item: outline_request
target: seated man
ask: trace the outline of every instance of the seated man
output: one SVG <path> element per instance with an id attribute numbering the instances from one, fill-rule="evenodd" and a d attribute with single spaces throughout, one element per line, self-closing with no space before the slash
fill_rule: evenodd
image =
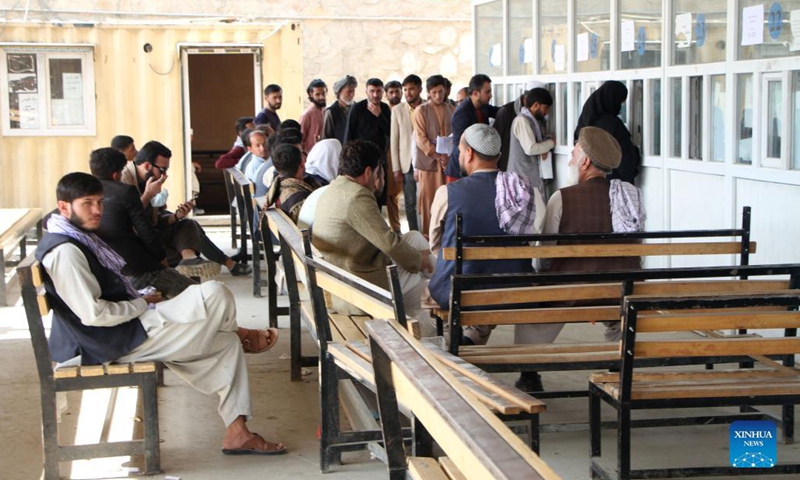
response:
<path id="1" fill-rule="evenodd" d="M 436 270 L 429 284 L 430 295 L 444 309 L 449 309 L 451 285 L 451 277 L 455 271 L 455 261 L 444 260 L 442 248 L 455 247 L 457 214 L 462 214 L 463 235 L 515 235 L 533 233 L 534 209 L 533 191 L 527 180 L 515 174 L 499 172 L 497 167 L 501 146 L 501 139 L 497 130 L 479 122 L 467 128 L 461 137 L 458 150 L 461 180 L 438 187 L 432 204 L 430 237 L 431 249 L 438 254 Z M 533 271 L 531 260 L 497 260 L 493 261 L 464 261 L 463 274 L 525 273 Z M 486 344 L 494 326 L 469 326 L 464 329 L 462 344 Z M 514 197 L 525 199 L 520 205 L 507 199 Z"/>
<path id="2" fill-rule="evenodd" d="M 127 162 L 124 154 L 112 148 L 100 148 L 90 154 L 90 169 L 93 175 L 99 179 L 103 187 L 104 201 L 103 216 L 96 234 L 124 259 L 126 264 L 120 272 L 128 277 L 135 288 L 140 289 L 150 286 L 161 292 L 168 298 L 173 298 L 197 282 L 169 267 L 166 258 L 166 252 L 160 235 L 147 219 L 137 191 L 134 187 L 120 182 L 122 171 Z"/>
<path id="3" fill-rule="evenodd" d="M 256 183 L 256 174 L 260 167 L 266 162 L 268 152 L 266 148 L 267 140 L 267 136 L 263 131 L 256 129 L 251 131 L 248 137 L 249 142 L 248 150 L 251 154 L 251 158 L 242 171 L 251 183 Z"/>
<path id="4" fill-rule="evenodd" d="M 547 205 L 543 233 L 602 233 L 643 231 L 646 218 L 641 191 L 630 183 L 614 180 L 609 181 L 606 177 L 621 162 L 621 150 L 615 138 L 603 130 L 595 127 L 585 127 L 581 130 L 568 165 L 570 169 L 569 186 L 554 192 Z M 571 272 L 639 269 L 640 257 L 596 257 L 592 258 L 557 258 L 539 265 L 539 271 L 558 272 Z M 518 325 L 515 331 L 515 343 L 535 344 L 540 343 L 553 343 L 564 324 Z M 616 341 L 622 338 L 618 321 L 606 325 L 605 338 L 609 341 Z M 586 242 L 559 242 L 559 244 L 578 244 Z"/>
<path id="5" fill-rule="evenodd" d="M 110 147 L 123 153 L 127 161 L 133 161 L 138 151 L 136 148 L 134 140 L 132 137 L 125 135 L 117 135 L 112 139 Z"/>
<path id="6" fill-rule="evenodd" d="M 377 286 L 389 290 L 389 284 L 385 269 L 393 260 L 400 268 L 400 278 L 406 314 L 414 319 L 420 312 L 421 295 L 426 284 L 420 273 L 432 273 L 433 263 L 428 252 L 428 244 L 419 232 L 413 231 L 401 236 L 393 232 L 381 215 L 374 193 L 383 177 L 378 178 L 381 153 L 376 145 L 368 141 L 356 140 L 344 145 L 339 166 L 339 175 L 321 195 L 315 212 L 312 242 L 327 261 Z M 335 301 L 334 306 L 339 312 L 347 314 L 353 312 L 348 306 Z"/>
<path id="7" fill-rule="evenodd" d="M 267 205 L 274 205 L 282 210 L 296 223 L 303 204 L 307 197 L 319 186 L 314 179 L 305 175 L 305 161 L 300 150 L 294 145 L 278 145 L 271 156 L 278 175 L 273 181 L 267 196 Z"/>
<path id="8" fill-rule="evenodd" d="M 58 362 L 64 362 L 80 355 L 83 366 L 108 362 L 161 361 L 177 375 L 203 393 L 220 395 L 219 412 L 227 427 L 222 444 L 224 454 L 277 454 L 286 452 L 284 444 L 269 442 L 249 431 L 245 422 L 251 415 L 248 374 L 243 352 L 261 353 L 272 347 L 277 340 L 277 330 L 251 330 L 238 327 L 233 294 L 223 284 L 213 281 L 191 286 L 175 299 L 163 301 L 159 293 L 142 297 L 120 272 L 125 262 L 93 233 L 99 227 L 103 212 L 103 186 L 99 180 L 85 173 L 71 173 L 61 178 L 57 187 L 58 211 L 48 221 L 48 232 L 39 243 L 35 255 L 46 271 L 45 287 L 53 309 L 53 323 L 49 341 L 53 359 Z"/>
<path id="9" fill-rule="evenodd" d="M 161 187 L 166 179 L 172 153 L 167 147 L 157 141 L 150 141 L 143 146 L 133 162 L 129 162 L 122 171 L 121 182 L 136 187 L 147 216 L 160 233 L 167 250 L 169 264 L 188 276 L 209 276 L 219 272 L 219 266 L 198 257 L 200 252 L 213 262 L 225 265 L 233 276 L 248 275 L 252 270 L 249 266 L 237 263 L 218 248 L 207 236 L 202 228 L 193 220 L 186 218 L 193 206 L 193 202 L 187 202 L 180 205 L 174 213 L 165 210 L 167 192 Z"/>
<path id="10" fill-rule="evenodd" d="M 236 121 L 235 125 L 236 135 L 235 141 L 230 151 L 227 152 L 221 155 L 215 163 L 215 168 L 220 169 L 220 170 L 236 166 L 239 161 L 246 151 L 241 135 L 244 130 L 250 128 L 254 128 L 253 117 L 239 117 Z"/>

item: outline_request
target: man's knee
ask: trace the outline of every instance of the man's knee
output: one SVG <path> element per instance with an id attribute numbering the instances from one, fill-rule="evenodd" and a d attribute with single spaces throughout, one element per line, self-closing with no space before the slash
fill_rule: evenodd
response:
<path id="1" fill-rule="evenodd" d="M 214 300 L 224 302 L 229 302 L 233 303 L 235 301 L 233 292 L 223 283 L 211 280 L 198 285 L 200 286 L 204 301 Z"/>

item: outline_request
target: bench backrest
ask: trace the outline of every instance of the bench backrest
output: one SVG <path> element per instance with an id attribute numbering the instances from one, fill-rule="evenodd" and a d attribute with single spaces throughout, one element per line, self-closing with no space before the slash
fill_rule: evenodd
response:
<path id="1" fill-rule="evenodd" d="M 455 274 L 462 273 L 464 260 L 534 259 L 600 257 L 629 257 L 736 254 L 740 256 L 740 265 L 749 264 L 749 255 L 756 252 L 756 243 L 750 241 L 750 207 L 743 207 L 742 228 L 734 229 L 667 231 L 624 233 L 544 234 L 520 236 L 463 236 L 463 220 L 460 214 L 456 218 L 456 245 L 443 249 L 443 259 L 456 261 Z M 579 241 L 583 244 L 550 245 L 536 246 L 535 242 L 552 242 L 556 241 L 568 242 Z M 676 243 L 630 243 L 646 240 L 672 241 L 676 239 L 695 239 Z M 732 241 L 701 241 L 697 239 L 732 237 L 739 239 Z"/>
<path id="2" fill-rule="evenodd" d="M 387 453 L 390 478 L 404 478 L 407 463 L 402 438 L 398 401 L 407 406 L 466 479 L 558 479 L 557 475 L 493 414 L 468 391 L 417 341 L 410 336 L 399 324 L 383 320 L 372 320 L 365 325 L 369 333 L 381 421 Z"/>
<path id="3" fill-rule="evenodd" d="M 256 232 L 256 225 L 254 225 L 254 205 L 252 193 L 252 183 L 244 175 L 244 174 L 234 167 L 229 169 L 229 175 L 233 182 L 234 194 L 240 214 L 243 224 L 249 227 L 248 232 Z"/>
<path id="4" fill-rule="evenodd" d="M 800 265 L 770 265 L 766 266 L 748 266 L 654 269 L 606 272 L 517 274 L 511 275 L 454 275 L 452 280 L 450 320 L 450 352 L 457 355 L 463 326 L 474 325 L 532 324 L 619 321 L 621 314 L 622 299 L 629 295 L 654 295 L 759 293 L 789 288 L 789 276 L 800 276 Z M 738 280 L 743 277 L 761 277 L 783 275 L 787 279 Z M 716 280 L 731 276 L 733 280 Z"/>
<path id="5" fill-rule="evenodd" d="M 42 268 L 37 259 L 30 257 L 22 262 L 17 268 L 23 302 L 38 370 L 41 381 L 54 382 L 54 376 L 50 351 L 42 319 L 49 314 L 50 308 L 44 289 L 43 274 Z"/>
<path id="6" fill-rule="evenodd" d="M 781 367 L 794 366 L 794 356 L 800 353 L 800 340 L 795 336 L 800 325 L 800 278 L 795 277 L 791 282 L 790 288 L 761 293 L 718 295 L 630 296 L 624 301 L 621 377 L 622 401 L 630 401 L 634 359 L 673 358 L 727 356 L 751 357 L 769 363 L 773 362 L 766 356 L 785 356 Z M 781 336 L 740 336 L 729 338 L 712 334 L 705 337 L 693 337 L 687 340 L 670 338 L 655 334 L 695 331 L 736 330 L 742 328 L 779 329 Z"/>

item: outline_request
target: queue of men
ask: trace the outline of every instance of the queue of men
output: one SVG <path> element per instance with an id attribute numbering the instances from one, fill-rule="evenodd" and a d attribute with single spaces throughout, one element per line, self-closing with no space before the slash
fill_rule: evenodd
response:
<path id="1" fill-rule="evenodd" d="M 456 107 L 448 97 L 451 83 L 440 75 L 429 76 L 424 84 L 428 100 L 422 100 L 423 81 L 417 74 L 385 85 L 379 78 L 367 79 L 364 101 L 353 103 L 357 80 L 349 75 L 333 83 L 337 102 L 326 108 L 327 84 L 318 78 L 307 85 L 309 103 L 299 122 L 280 119 L 282 87 L 270 84 L 264 91 L 265 108 L 255 116 L 237 118 L 235 145 L 216 162 L 217 168 L 237 168 L 254 184 L 254 193 L 312 232 L 312 245 L 328 262 L 380 287 L 388 289 L 385 266 L 398 264 L 406 313 L 419 319 L 423 336 L 436 334 L 423 306 L 428 300 L 447 310 L 454 262 L 443 259 L 443 248 L 455 246 L 455 217 L 462 215 L 464 235 L 518 236 L 539 233 L 599 233 L 641 231 L 646 218 L 640 189 L 612 175 L 624 156 L 618 141 L 604 129 L 586 125 L 577 132 L 566 185 L 547 200 L 541 167 L 552 160 L 553 141 L 547 134 L 546 118 L 553 101 L 548 90 L 534 86 L 500 110 L 491 105 L 491 78 L 480 73 L 471 79 L 462 103 Z M 51 216 L 36 255 L 47 272 L 46 285 L 55 313 L 50 341 L 54 361 L 92 363 L 160 360 L 199 391 L 220 395 L 219 411 L 227 428 L 222 444 L 224 454 L 284 454 L 284 444 L 268 441 L 247 429 L 246 421 L 251 414 L 247 372 L 242 353 L 263 353 L 277 342 L 278 330 L 249 330 L 237 326 L 234 296 L 224 284 L 212 281 L 201 283 L 196 278 L 212 276 L 224 264 L 232 275 L 249 275 L 251 269 L 218 249 L 198 223 L 187 217 L 194 206 L 191 200 L 168 210 L 168 192 L 164 187 L 172 152 L 158 141 L 149 141 L 138 151 L 131 137 L 121 135 L 89 156 L 91 175 L 71 172 L 57 184 L 58 213 Z M 639 259 L 612 258 L 604 259 L 557 259 L 536 266 L 529 260 L 465 261 L 464 274 L 494 274 L 542 271 L 581 271 L 638 268 Z M 534 325 L 515 328 L 515 343 L 553 343 L 563 325 Z M 489 325 L 466 327 L 461 344 L 485 344 L 492 334 Z M 541 377 L 535 372 L 525 372 L 516 383 L 524 391 L 542 391 Z M 403 192 L 409 231 L 401 235 L 398 195 Z M 619 339 L 619 325 L 606 325 L 606 339 Z M 341 313 L 354 313 L 350 307 L 334 300 L 334 308 Z M 500 126 L 493 120 L 500 114 L 505 118 Z M 387 205 L 388 222 L 380 210 Z"/>

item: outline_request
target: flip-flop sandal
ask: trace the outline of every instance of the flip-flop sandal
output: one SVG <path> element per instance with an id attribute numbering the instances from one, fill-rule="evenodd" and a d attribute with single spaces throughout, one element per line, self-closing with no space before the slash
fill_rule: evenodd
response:
<path id="1" fill-rule="evenodd" d="M 258 448 L 260 439 L 265 444 L 270 443 L 258 434 L 254 434 L 251 438 L 240 447 L 235 449 L 229 449 L 223 448 L 221 453 L 228 455 L 279 455 L 287 453 L 286 447 L 285 446 L 280 449 L 270 450 L 263 450 Z M 277 445 L 279 442 L 273 444 Z"/>
<path id="2" fill-rule="evenodd" d="M 277 342 L 279 334 L 277 328 L 270 328 L 265 330 L 251 330 L 249 331 L 256 334 L 256 341 L 254 341 L 249 338 L 246 338 L 241 341 L 245 353 L 252 354 L 257 354 L 265 352 L 272 348 Z M 261 340 L 261 332 L 269 333 L 267 340 L 266 338 L 267 345 L 260 348 L 259 347 Z"/>

